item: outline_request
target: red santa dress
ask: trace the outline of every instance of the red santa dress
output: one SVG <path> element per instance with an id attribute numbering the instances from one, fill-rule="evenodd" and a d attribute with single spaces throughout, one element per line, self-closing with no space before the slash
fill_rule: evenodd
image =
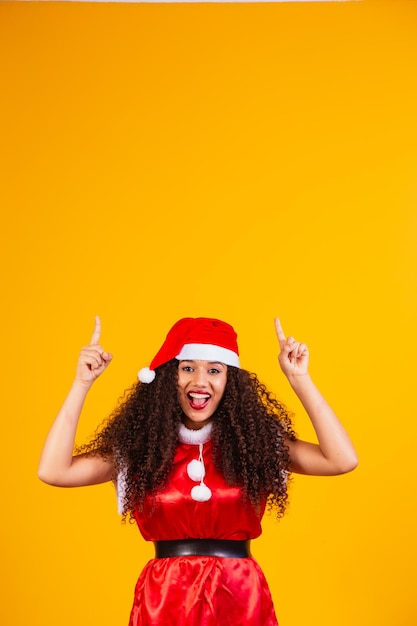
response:
<path id="1" fill-rule="evenodd" d="M 137 582 L 129 626 L 278 626 L 268 585 L 261 569 L 253 557 L 241 558 L 202 556 L 181 556 L 152 559 L 147 563 Z M 150 498 L 145 501 L 143 510 L 134 514 L 141 534 L 147 541 L 179 540 L 192 538 L 209 539 L 250 540 L 261 535 L 261 520 L 264 510 L 258 511 L 242 500 L 241 488 L 228 486 L 212 460 L 211 423 L 201 429 L 192 432 L 181 425 L 178 445 L 167 487 L 156 496 L 156 504 Z M 202 488 L 204 497 L 205 484 L 210 498 L 205 501 L 199 501 L 194 498 Z M 202 466 L 202 474 L 195 476 L 200 462 Z M 197 492 L 192 492 L 194 487 L 198 487 Z"/>

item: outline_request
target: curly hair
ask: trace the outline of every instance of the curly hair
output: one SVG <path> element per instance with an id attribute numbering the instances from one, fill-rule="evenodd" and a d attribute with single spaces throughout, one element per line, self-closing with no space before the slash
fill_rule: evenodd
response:
<path id="1" fill-rule="evenodd" d="M 227 483 L 234 486 L 240 485 L 244 496 L 257 508 L 267 500 L 269 510 L 274 510 L 279 519 L 284 513 L 288 498 L 288 477 L 290 462 L 286 439 L 295 440 L 290 411 L 258 380 L 256 375 L 245 370 L 229 366 L 227 372 L 227 382 L 223 397 L 213 417 L 213 456 L 216 466 L 223 474 Z M 150 385 L 138 382 L 126 391 L 115 410 L 99 429 L 92 440 L 76 449 L 77 454 L 96 455 L 114 459 L 114 482 L 122 470 L 125 477 L 124 512 L 123 519 L 132 516 L 135 509 L 141 510 L 146 494 L 154 495 L 166 485 L 172 465 L 178 441 L 178 428 L 183 416 L 177 397 L 178 361 L 174 359 L 157 368 L 157 377 Z"/>

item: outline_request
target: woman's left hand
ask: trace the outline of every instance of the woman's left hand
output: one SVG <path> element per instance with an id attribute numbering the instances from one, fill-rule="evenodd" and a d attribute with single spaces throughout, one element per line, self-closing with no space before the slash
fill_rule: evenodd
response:
<path id="1" fill-rule="evenodd" d="M 303 376 L 308 374 L 309 352 L 307 346 L 303 343 L 298 342 L 291 336 L 287 338 L 284 333 L 279 319 L 275 318 L 275 327 L 280 349 L 280 353 L 278 357 L 280 366 L 284 374 L 289 378 L 297 376 Z"/>
<path id="2" fill-rule="evenodd" d="M 279 319 L 275 319 L 275 326 L 280 348 L 280 353 L 278 359 L 282 370 L 305 409 L 310 419 L 317 436 L 318 443 L 311 443 L 297 439 L 293 441 L 288 439 L 287 443 L 289 450 L 291 471 L 303 474 L 320 476 L 342 474 L 350 471 L 356 467 L 358 461 L 354 447 L 346 431 L 334 412 L 315 385 L 308 374 L 309 351 L 306 345 L 298 342 L 292 337 L 286 338 L 281 326 Z"/>

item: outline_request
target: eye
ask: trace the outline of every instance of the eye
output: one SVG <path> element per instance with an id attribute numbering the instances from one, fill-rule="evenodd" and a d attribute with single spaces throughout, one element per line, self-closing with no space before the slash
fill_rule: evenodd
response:
<path id="1" fill-rule="evenodd" d="M 194 369 L 190 366 L 184 366 L 186 365 L 182 366 L 181 365 L 181 370 L 185 372 L 192 372 L 193 370 Z"/>
<path id="2" fill-rule="evenodd" d="M 221 373 L 219 369 L 215 368 L 211 368 L 207 371 L 211 374 L 219 374 Z"/>

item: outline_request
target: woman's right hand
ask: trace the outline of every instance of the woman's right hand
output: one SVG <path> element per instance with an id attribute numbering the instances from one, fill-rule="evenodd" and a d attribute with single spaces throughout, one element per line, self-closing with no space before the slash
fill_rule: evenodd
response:
<path id="1" fill-rule="evenodd" d="M 84 402 L 91 386 L 107 367 L 112 359 L 112 355 L 104 351 L 99 343 L 101 328 L 100 318 L 96 317 L 94 331 L 89 345 L 82 348 L 78 362 L 75 380 L 45 440 L 38 469 L 38 477 L 47 484 L 64 487 L 71 487 L 96 484 L 111 480 L 114 468 L 112 459 L 105 459 L 99 455 L 91 456 L 81 454 L 74 456 L 74 447 L 76 432 Z"/>
<path id="2" fill-rule="evenodd" d="M 82 348 L 77 365 L 76 376 L 76 381 L 88 387 L 101 375 L 108 366 L 112 359 L 112 355 L 105 351 L 99 343 L 101 331 L 101 322 L 99 316 L 95 317 L 95 328 L 89 345 Z"/>

